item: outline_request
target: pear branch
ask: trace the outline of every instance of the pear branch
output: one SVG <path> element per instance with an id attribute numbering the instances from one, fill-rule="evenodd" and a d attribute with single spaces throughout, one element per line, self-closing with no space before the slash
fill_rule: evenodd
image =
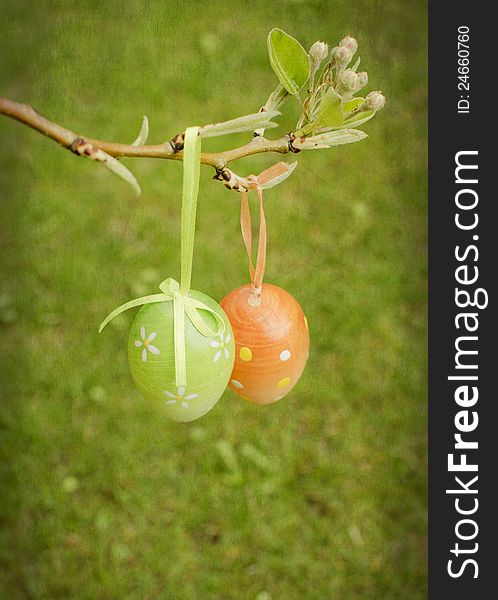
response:
<path id="1" fill-rule="evenodd" d="M 183 161 L 183 134 L 179 134 L 169 141 L 155 145 L 138 145 L 109 142 L 77 134 L 71 130 L 47 119 L 29 105 L 19 103 L 0 97 L 0 113 L 18 121 L 28 126 L 53 140 L 65 148 L 78 155 L 93 158 L 99 161 L 98 154 L 99 150 L 114 158 L 130 157 L 157 158 Z M 268 140 L 261 137 L 255 138 L 249 143 L 240 147 L 217 153 L 201 153 L 201 163 L 213 167 L 219 172 L 223 172 L 230 162 L 249 156 L 269 152 L 285 154 L 292 150 L 292 137 L 288 135 L 276 140 Z"/>
<path id="2" fill-rule="evenodd" d="M 295 39 L 278 29 L 273 29 L 268 36 L 270 62 L 280 82 L 258 113 L 249 114 L 224 122 L 205 125 L 199 128 L 200 136 L 206 138 L 247 131 L 253 132 L 253 139 L 243 146 L 214 153 L 201 153 L 200 162 L 215 169 L 214 179 L 221 181 L 226 188 L 240 192 L 250 189 L 254 184 L 252 177 L 241 177 L 227 167 L 232 161 L 264 153 L 288 154 L 308 150 L 316 150 L 360 141 L 368 136 L 362 131 L 354 128 L 370 120 L 385 105 L 385 98 L 380 91 L 370 92 L 365 99 L 354 95 L 368 83 L 367 72 L 356 73 L 360 61 L 359 57 L 352 67 L 347 68 L 358 48 L 358 42 L 348 35 L 329 52 L 328 45 L 323 42 L 315 42 L 307 53 Z M 115 143 L 80 135 L 44 117 L 29 105 L 19 103 L 0 97 L 0 114 L 10 117 L 48 137 L 75 154 L 101 163 L 132 186 L 136 193 L 140 195 L 140 187 L 135 177 L 119 159 L 127 157 L 156 158 L 183 161 L 184 133 L 179 133 L 170 140 L 154 145 L 146 145 L 149 128 L 148 119 L 144 116 L 141 131 L 132 144 Z M 292 95 L 301 103 L 302 114 L 294 131 L 274 141 L 264 137 L 265 130 L 279 125 L 271 120 L 282 113 L 277 110 Z M 298 92 L 308 83 L 307 96 L 303 102 Z M 294 168 L 289 164 L 282 176 L 286 178 Z M 267 182 L 268 186 L 282 180 L 279 174 L 273 183 Z M 320 65 L 327 59 L 327 63 L 319 74 Z"/>

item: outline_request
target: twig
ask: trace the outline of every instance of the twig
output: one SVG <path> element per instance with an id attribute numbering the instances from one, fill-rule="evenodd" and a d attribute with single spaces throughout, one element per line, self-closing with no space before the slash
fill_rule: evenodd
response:
<path id="1" fill-rule="evenodd" d="M 176 135 L 171 141 L 156 145 L 137 145 L 108 142 L 80 135 L 45 118 L 29 105 L 19 103 L 0 97 L 0 113 L 24 124 L 43 134 L 77 155 L 91 157 L 100 150 L 115 158 L 132 157 L 157 158 L 175 160 L 183 160 L 183 134 Z M 201 154 L 201 163 L 215 168 L 217 172 L 229 170 L 225 167 L 231 162 L 249 156 L 270 152 L 285 154 L 289 152 L 291 139 L 289 135 L 276 140 L 270 140 L 260 137 L 243 146 L 222 152 Z"/>

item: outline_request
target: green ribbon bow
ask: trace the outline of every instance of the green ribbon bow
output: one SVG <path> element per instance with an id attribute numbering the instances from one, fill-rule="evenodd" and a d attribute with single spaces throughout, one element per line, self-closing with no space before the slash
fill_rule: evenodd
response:
<path id="1" fill-rule="evenodd" d="M 184 147 L 183 176 L 182 209 L 181 220 L 181 277 L 180 284 L 172 278 L 168 278 L 159 285 L 162 294 L 153 294 L 132 300 L 118 307 L 107 316 L 100 326 L 99 333 L 103 330 L 106 325 L 118 315 L 132 308 L 150 303 L 165 302 L 173 301 L 175 370 L 176 383 L 178 387 L 187 385 L 186 360 L 185 313 L 200 334 L 206 337 L 213 337 L 224 334 L 225 324 L 222 316 L 202 302 L 189 296 L 191 278 L 197 201 L 200 172 L 200 155 L 201 145 L 198 126 L 186 129 Z M 203 310 L 213 315 L 218 325 L 216 330 L 211 329 L 206 323 L 198 310 Z"/>

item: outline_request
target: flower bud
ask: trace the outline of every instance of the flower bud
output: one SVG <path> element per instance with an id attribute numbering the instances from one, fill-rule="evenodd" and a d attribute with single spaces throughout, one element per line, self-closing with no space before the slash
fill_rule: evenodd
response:
<path id="1" fill-rule="evenodd" d="M 353 57 L 353 55 L 357 52 L 358 47 L 358 43 L 356 39 L 350 36 L 345 36 L 347 37 L 343 38 L 339 44 L 340 47 L 344 47 L 348 48 L 351 52 Z"/>
<path id="2" fill-rule="evenodd" d="M 327 44 L 320 41 L 316 41 L 311 47 L 309 53 L 311 60 L 316 63 L 320 63 L 327 58 L 329 49 Z"/>
<path id="3" fill-rule="evenodd" d="M 336 47 L 332 49 L 331 53 L 331 57 L 334 58 L 337 63 L 341 66 L 346 66 L 351 60 L 353 55 L 350 49 L 344 46 L 339 46 L 341 47 Z"/>
<path id="4" fill-rule="evenodd" d="M 355 91 L 357 91 L 362 88 L 366 86 L 368 82 L 368 76 L 367 72 L 361 72 L 357 74 L 357 87 Z"/>
<path id="5" fill-rule="evenodd" d="M 379 91 L 373 91 L 368 94 L 366 98 L 366 105 L 368 109 L 372 110 L 377 111 L 383 108 L 386 100 L 384 95 Z"/>
<path id="6" fill-rule="evenodd" d="M 351 69 L 346 69 L 339 75 L 339 80 L 343 87 L 347 90 L 353 90 L 357 89 L 358 81 L 358 75 Z"/>

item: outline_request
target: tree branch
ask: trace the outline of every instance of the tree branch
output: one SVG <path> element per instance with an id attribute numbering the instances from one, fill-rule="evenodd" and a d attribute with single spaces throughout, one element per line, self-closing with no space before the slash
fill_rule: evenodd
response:
<path id="1" fill-rule="evenodd" d="M 91 157 L 100 149 L 114 158 L 129 157 L 157 158 L 175 160 L 183 160 L 183 134 L 177 135 L 170 141 L 157 145 L 137 145 L 108 142 L 80 135 L 45 118 L 29 105 L 19 103 L 0 97 L 0 113 L 16 120 L 43 134 L 77 155 Z M 219 153 L 201 153 L 201 163 L 215 168 L 219 179 L 229 184 L 228 174 L 233 174 L 226 168 L 229 163 L 238 159 L 257 154 L 271 152 L 285 154 L 292 150 L 291 137 L 287 135 L 277 140 L 270 140 L 260 137 L 255 138 L 246 145 Z M 222 177 L 224 171 L 226 175 Z"/>

